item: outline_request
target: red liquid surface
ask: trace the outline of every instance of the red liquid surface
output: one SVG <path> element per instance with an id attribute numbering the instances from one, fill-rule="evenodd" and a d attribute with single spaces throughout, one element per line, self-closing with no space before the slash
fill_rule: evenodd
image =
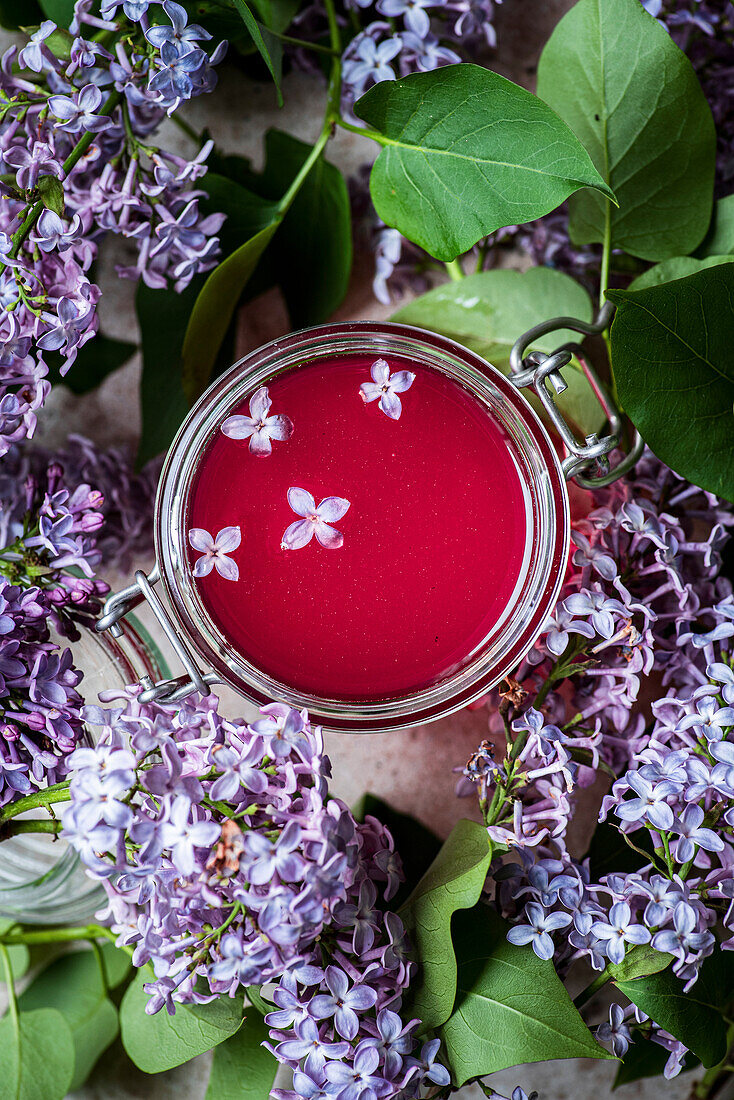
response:
<path id="1" fill-rule="evenodd" d="M 242 543 L 231 555 L 240 570 L 237 583 L 221 578 L 216 570 L 194 581 L 211 618 L 239 652 L 262 671 L 299 691 L 340 700 L 376 700 L 434 685 L 465 663 L 505 611 L 521 574 L 528 533 L 523 488 L 499 423 L 464 389 L 438 372 L 396 357 L 387 357 L 392 372 L 409 369 L 417 376 L 409 391 L 401 393 L 402 418 L 392 421 L 375 402 L 364 404 L 358 390 L 370 377 L 373 354 L 324 360 L 291 371 L 268 386 L 274 414 L 286 414 L 295 424 L 290 441 L 274 443 L 270 457 L 253 456 L 247 443 L 216 433 L 200 465 L 190 499 L 189 524 L 215 534 L 228 525 L 241 527 Z M 334 526 L 343 534 L 343 547 L 327 550 L 315 540 L 297 550 L 280 549 L 283 532 L 297 518 L 286 500 L 291 485 L 310 491 L 318 504 L 327 495 L 348 498 L 352 507 Z M 248 415 L 247 402 L 230 412 Z M 192 566 L 199 554 L 188 548 Z"/>

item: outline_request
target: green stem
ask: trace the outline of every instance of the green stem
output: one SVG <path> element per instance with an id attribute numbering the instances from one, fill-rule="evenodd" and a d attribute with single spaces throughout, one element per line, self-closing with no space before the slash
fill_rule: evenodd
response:
<path id="1" fill-rule="evenodd" d="M 71 797 L 68 780 L 46 787 L 32 793 L 7 805 L 0 813 L 0 825 L 26 811 L 38 808 L 48 808 L 56 803 L 70 801 Z"/>
<path id="2" fill-rule="evenodd" d="M 47 833 L 56 835 L 62 830 L 61 822 L 54 820 L 43 820 L 31 819 L 33 820 L 11 821 L 0 827 L 0 840 L 5 840 L 9 838 L 20 834 L 37 833 Z"/>
<path id="3" fill-rule="evenodd" d="M 0 949 L 3 945 L 59 943 L 72 942 L 80 940 L 92 940 L 100 938 L 111 939 L 114 943 L 116 936 L 107 928 L 94 924 L 85 926 L 53 928 L 43 929 L 35 931 L 10 932 L 0 935 Z"/>
<path id="4" fill-rule="evenodd" d="M 389 144 L 389 140 L 377 131 L 353 124 L 340 117 L 337 120 L 339 126 L 348 131 L 365 137 L 384 145 Z"/>
<path id="5" fill-rule="evenodd" d="M 604 306 L 606 291 L 608 287 L 611 257 L 611 203 L 606 199 L 605 224 L 600 279 L 599 307 Z"/>
<path id="6" fill-rule="evenodd" d="M 18 1009 L 11 963 L 9 953 L 4 944 L 0 943 L 0 956 L 2 959 L 2 966 L 7 988 L 8 1000 L 8 1009 L 16 1038 L 17 1043 L 20 1044 L 20 1025 Z"/>
<path id="7" fill-rule="evenodd" d="M 269 34 L 287 44 L 321 53 L 332 57 L 339 56 L 338 52 L 332 48 L 285 34 L 274 31 L 272 28 L 268 28 Z"/>
<path id="8" fill-rule="evenodd" d="M 320 135 L 287 191 L 278 204 L 278 214 L 283 218 L 295 199 L 301 187 L 333 134 L 335 125 L 339 118 L 339 105 L 341 90 L 341 63 L 340 59 L 341 41 L 333 0 L 326 0 L 325 4 L 330 36 L 331 48 L 334 55 L 329 82 L 326 111 Z"/>
<path id="9" fill-rule="evenodd" d="M 445 263 L 445 267 L 451 281 L 458 282 L 466 277 L 459 258 L 458 257 L 453 260 Z"/>

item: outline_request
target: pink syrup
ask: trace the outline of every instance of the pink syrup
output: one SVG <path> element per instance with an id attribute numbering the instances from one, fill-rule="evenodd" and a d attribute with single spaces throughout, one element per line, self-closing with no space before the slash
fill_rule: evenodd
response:
<path id="1" fill-rule="evenodd" d="M 213 535 L 229 525 L 241 528 L 241 544 L 230 553 L 240 572 L 238 581 L 226 580 L 215 569 L 194 581 L 212 621 L 247 660 L 278 681 L 304 693 L 337 700 L 368 701 L 402 695 L 435 684 L 466 664 L 510 607 L 523 567 L 529 535 L 522 481 L 499 422 L 467 391 L 438 371 L 390 355 L 390 371 L 411 370 L 416 377 L 409 390 L 400 394 L 402 415 L 391 420 L 375 401 L 365 405 L 359 394 L 377 354 L 334 357 L 290 371 L 268 385 L 272 415 L 285 414 L 295 425 L 288 441 L 274 441 L 268 457 L 251 454 L 247 440 L 233 440 L 218 430 L 201 460 L 190 499 L 189 528 L 202 528 Z M 323 548 L 315 538 L 295 551 L 280 548 L 284 531 L 297 519 L 286 498 L 289 487 L 305 488 L 319 502 L 330 495 L 348 499 L 351 507 L 334 525 L 344 537 L 338 549 Z M 248 403 L 230 411 L 248 416 Z M 189 548 L 192 567 L 199 555 Z"/>

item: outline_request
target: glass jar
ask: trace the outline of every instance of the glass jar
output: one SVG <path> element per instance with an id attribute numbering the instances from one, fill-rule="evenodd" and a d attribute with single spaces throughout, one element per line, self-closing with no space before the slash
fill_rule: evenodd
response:
<path id="1" fill-rule="evenodd" d="M 0 844 L 0 916 L 30 924 L 83 924 L 104 904 L 106 895 L 100 885 L 86 875 L 76 852 L 62 839 L 39 833 L 26 833 L 7 839 Z M 129 617 L 119 638 L 84 630 L 79 640 L 55 639 L 65 648 L 71 648 L 75 666 L 84 673 L 82 689 L 87 700 L 93 703 L 100 691 L 125 687 L 145 676 L 160 677 L 168 674 L 164 662 L 147 632 L 134 618 Z M 38 811 L 29 811 L 24 817 L 38 816 Z"/>
<path id="2" fill-rule="evenodd" d="M 155 513 L 156 566 L 149 576 L 138 571 L 134 585 L 110 599 L 97 629 L 117 629 L 119 619 L 146 598 L 184 664 L 187 675 L 157 685 L 145 680 L 142 698 L 177 699 L 217 682 L 228 684 L 253 703 L 262 705 L 274 699 L 308 711 L 328 729 L 356 732 L 396 729 L 436 719 L 463 707 L 485 693 L 515 667 L 533 645 L 557 599 L 567 561 L 570 534 L 569 505 L 564 468 L 541 421 L 516 385 L 476 354 L 439 335 L 395 323 L 330 324 L 292 334 L 247 355 L 216 381 L 191 411 L 170 448 L 161 475 Z M 334 362 L 351 355 L 407 360 L 440 375 L 462 389 L 501 429 L 508 452 L 522 484 L 526 537 L 522 567 L 510 599 L 480 641 L 459 665 L 436 683 L 381 698 L 334 698 L 300 689 L 250 662 L 212 617 L 195 582 L 188 543 L 192 494 L 204 455 L 226 419 L 254 392 L 310 364 Z"/>

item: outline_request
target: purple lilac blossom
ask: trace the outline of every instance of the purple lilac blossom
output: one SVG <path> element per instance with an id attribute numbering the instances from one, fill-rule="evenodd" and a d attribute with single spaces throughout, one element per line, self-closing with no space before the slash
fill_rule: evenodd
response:
<path id="1" fill-rule="evenodd" d="M 84 735 L 83 700 L 77 689 L 83 675 L 74 667 L 70 650 L 61 648 L 55 636 L 78 638 L 80 626 L 89 626 L 98 613 L 107 587 L 94 576 L 100 557 L 95 541 L 104 521 L 101 494 L 87 483 L 67 484 L 61 464 L 54 460 L 37 464 L 33 474 L 18 458 L 16 447 L 0 467 L 0 804 L 6 804 L 46 784 L 61 781 L 68 772 L 68 759 Z"/>
<path id="2" fill-rule="evenodd" d="M 690 990 L 705 959 L 716 950 L 734 950 L 734 659 L 734 600 L 730 583 L 720 576 L 721 551 L 734 516 L 717 498 L 685 482 L 646 451 L 631 478 L 594 492 L 588 514 L 575 522 L 575 551 L 559 603 L 543 636 L 512 677 L 513 692 L 490 692 L 489 730 L 495 740 L 506 734 L 514 748 L 502 760 L 490 739 L 482 743 L 463 771 L 459 792 L 476 791 L 495 847 L 512 852 L 516 863 L 493 862 L 497 908 L 511 923 L 510 940 L 527 944 L 564 974 L 575 959 L 583 957 L 599 972 L 643 943 L 673 957 L 672 968 Z M 567 836 L 579 789 L 592 783 L 604 768 L 617 776 L 601 803 L 600 820 L 619 830 L 641 854 L 637 871 L 593 877 L 593 867 L 568 853 Z M 648 1037 L 668 1051 L 666 1078 L 679 1073 L 687 1048 L 638 1011 L 617 1005 L 599 1033 L 619 1056 L 635 1038 Z M 646 682 L 656 693 L 650 722 L 635 710 Z M 503 795 L 500 813 L 486 819 L 498 789 Z"/>
<path id="3" fill-rule="evenodd" d="M 200 28 L 188 24 L 184 7 L 167 0 L 155 12 L 160 24 L 151 28 L 146 4 L 126 4 L 118 15 L 110 6 L 111 22 L 90 14 L 90 0 L 78 0 L 74 9 L 70 55 L 56 56 L 52 48 L 55 24 L 46 20 L 21 50 L 14 45 L 3 54 L 0 81 L 4 104 L 0 124 L 0 154 L 6 173 L 0 210 L 0 301 L 4 307 L 0 330 L 0 455 L 35 430 L 37 414 L 49 391 L 49 354 L 60 356 L 62 374 L 72 367 L 79 350 L 96 335 L 99 289 L 89 275 L 102 237 L 109 231 L 131 240 L 138 255 L 133 265 L 117 269 L 120 275 L 143 280 L 148 286 L 184 288 L 193 276 L 216 265 L 221 214 L 201 215 L 197 204 L 205 193 L 196 187 L 212 144 L 208 143 L 191 162 L 155 146 L 152 134 L 182 100 L 211 90 L 215 81 L 213 66 L 223 53 L 220 46 L 209 55 L 198 43 L 210 37 Z M 38 209 L 37 185 L 48 179 L 58 181 L 63 195 L 63 213 Z M 106 46 L 79 37 L 85 26 L 106 30 Z M 75 148 L 86 134 L 93 138 L 84 151 Z"/>
<path id="4" fill-rule="evenodd" d="M 384 1099 L 420 1097 L 425 1089 L 449 1084 L 449 1074 L 437 1060 L 438 1040 L 420 1045 L 414 1034 L 418 1020 L 402 1021 L 399 1007 L 412 975 L 401 919 L 384 909 L 403 878 L 389 832 L 372 816 L 360 825 L 341 801 L 327 797 L 329 768 L 320 729 L 311 726 L 306 712 L 293 712 L 281 704 L 270 704 L 254 724 L 221 718 L 214 699 L 190 699 L 178 707 L 139 703 L 136 688 L 103 697 L 112 709 L 86 708 L 85 719 L 103 728 L 96 744 L 73 753 L 70 803 L 63 811 L 63 835 L 76 848 L 90 875 L 104 883 L 109 903 L 99 916 L 134 953 L 134 965 L 152 964 L 147 1012 L 175 1012 L 177 1003 L 204 1003 L 214 995 L 235 995 L 243 986 L 274 982 L 273 1011 L 266 1016 L 273 1055 L 294 1070 L 294 1089 L 274 1091 L 275 1100 L 320 1096 L 336 1098 L 357 1085 Z"/>
<path id="5" fill-rule="evenodd" d="M 63 483 L 73 493 L 80 485 L 92 485 L 100 496 L 95 507 L 105 521 L 95 533 L 94 553 L 98 556 L 93 568 L 112 567 L 126 573 L 132 561 L 151 556 L 153 549 L 153 509 L 160 464 L 159 459 L 149 463 L 137 474 L 134 469 L 133 455 L 123 448 L 100 449 L 82 436 L 70 434 L 64 447 L 57 451 L 15 443 L 0 463 L 0 545 L 7 545 L 23 533 L 25 518 L 38 487 L 44 485 L 48 469 L 52 463 L 63 470 Z"/>

